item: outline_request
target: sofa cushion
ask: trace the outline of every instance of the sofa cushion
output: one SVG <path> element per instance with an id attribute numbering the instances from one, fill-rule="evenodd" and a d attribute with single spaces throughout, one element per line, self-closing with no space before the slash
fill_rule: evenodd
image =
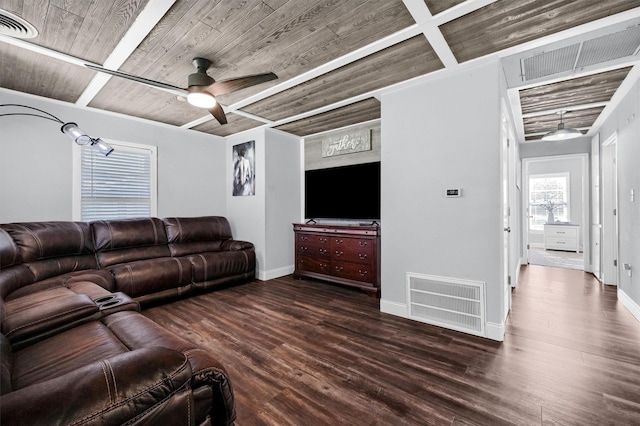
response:
<path id="1" fill-rule="evenodd" d="M 12 376 L 13 389 L 20 389 L 33 384 L 54 378 L 81 368 L 84 366 L 121 353 L 127 352 L 128 348 L 106 327 L 99 321 L 91 321 L 21 349 L 14 352 L 14 358 Z"/>
<path id="2" fill-rule="evenodd" d="M 182 218 L 173 217 L 164 219 L 170 251 L 172 256 L 183 256 L 203 252 L 218 251 L 222 250 L 222 243 L 226 240 L 230 240 L 232 236 L 230 224 L 225 217 L 215 216 L 206 216 L 204 217 Z"/>
<path id="3" fill-rule="evenodd" d="M 126 294 L 133 298 L 162 291 L 162 290 L 173 289 L 187 286 L 190 287 L 192 280 L 192 266 L 188 259 L 182 258 L 163 257 L 161 258 L 144 260 L 109 266 L 108 271 L 113 275 L 115 282 L 115 286 L 117 290 Z"/>
<path id="4" fill-rule="evenodd" d="M 0 229 L 0 271 L 8 267 L 22 262 L 22 261 L 18 247 L 7 231 L 1 228 Z"/>
<path id="5" fill-rule="evenodd" d="M 28 296 L 5 303 L 6 315 L 2 322 L 2 333 L 12 342 L 22 341 L 66 326 L 70 326 L 79 320 L 88 319 L 99 312 L 99 307 L 85 294 L 76 294 L 63 286 L 45 291 L 38 292 Z"/>
<path id="6" fill-rule="evenodd" d="M 56 424 L 73 425 L 170 424 L 193 424 L 193 399 L 190 386 L 191 370 L 184 354 L 165 348 L 144 348 L 104 358 L 53 378 L 24 387 L 3 396 L 1 401 L 0 422 L 4 425 L 47 425 Z"/>
<path id="7" fill-rule="evenodd" d="M 11 236 L 18 248 L 23 262 L 33 262 L 37 260 L 70 256 L 92 255 L 94 251 L 89 225 L 84 222 L 60 222 L 29 222 L 4 224 L 0 226 Z"/>
<path id="8" fill-rule="evenodd" d="M 21 262 L 30 270 L 32 277 L 21 275 L 18 280 L 12 279 L 9 285 L 0 283 L 0 285 L 10 287 L 2 290 L 3 297 L 23 285 L 71 272 L 97 268 L 97 262 L 94 255 L 94 247 L 88 224 L 83 222 L 61 222 L 28 222 L 4 224 L 0 226 L 12 239 L 19 251 Z M 5 275 L 6 270 L 2 269 L 1 274 Z M 7 252 L 2 257 L 10 257 Z M 2 245 L 7 249 L 6 244 Z"/>
<path id="9" fill-rule="evenodd" d="M 143 218 L 139 219 L 112 220 L 91 222 L 91 227 L 95 244 L 97 258 L 101 268 L 105 268 L 112 265 L 128 262 L 154 258 L 170 256 L 164 224 L 159 218 Z"/>
<path id="10" fill-rule="evenodd" d="M 199 253 L 188 257 L 193 265 L 193 269 L 194 283 L 197 283 L 214 279 L 237 275 L 249 272 L 254 272 L 255 268 L 255 255 L 253 250 L 242 250 L 240 251 L 231 251 Z"/>
<path id="11" fill-rule="evenodd" d="M 13 353 L 11 345 L 9 341 L 5 336 L 0 334 L 0 396 L 12 391 L 11 379 L 11 373 L 13 366 Z"/>

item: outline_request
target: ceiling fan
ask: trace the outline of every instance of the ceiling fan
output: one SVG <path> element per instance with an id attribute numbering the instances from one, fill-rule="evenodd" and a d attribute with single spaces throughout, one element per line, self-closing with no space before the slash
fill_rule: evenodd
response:
<path id="1" fill-rule="evenodd" d="M 189 75 L 187 88 L 182 88 L 169 84 L 144 78 L 123 72 L 113 70 L 90 64 L 84 64 L 88 68 L 115 76 L 127 79 L 158 88 L 173 94 L 186 97 L 188 102 L 195 106 L 207 109 L 220 124 L 227 124 L 227 119 L 222 107 L 214 97 L 229 93 L 279 78 L 272 72 L 216 81 L 208 75 L 207 71 L 212 64 L 210 60 L 198 57 L 191 60 L 197 71 Z"/>

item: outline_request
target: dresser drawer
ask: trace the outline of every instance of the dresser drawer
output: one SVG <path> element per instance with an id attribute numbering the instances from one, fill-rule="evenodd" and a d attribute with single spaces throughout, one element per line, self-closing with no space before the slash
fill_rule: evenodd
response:
<path id="1" fill-rule="evenodd" d="M 299 244 L 297 248 L 297 254 L 305 256 L 314 256 L 328 259 L 330 256 L 330 250 L 328 246 L 324 246 L 317 244 Z"/>
<path id="2" fill-rule="evenodd" d="M 331 254 L 336 260 L 343 261 L 361 263 L 370 263 L 373 261 L 372 257 L 374 254 L 374 244 L 372 240 L 356 238 L 346 238 L 336 237 L 331 239 Z"/>
<path id="3" fill-rule="evenodd" d="M 577 250 L 577 239 L 573 238 L 559 238 L 549 237 L 546 241 L 546 248 L 554 249 L 555 248 L 566 250 L 570 250 L 574 251 Z"/>
<path id="4" fill-rule="evenodd" d="M 324 246 L 329 247 L 330 243 L 330 237 L 323 235 L 314 234 L 306 233 L 297 233 L 297 240 L 299 244 L 305 245 Z"/>
<path id="5" fill-rule="evenodd" d="M 300 271 L 313 272 L 324 274 L 328 274 L 331 273 L 330 264 L 329 260 L 320 259 L 312 257 L 304 256 L 297 256 L 296 269 Z"/>
<path id="6" fill-rule="evenodd" d="M 545 233 L 548 238 L 569 238 L 576 239 L 578 235 L 578 227 L 566 227 L 550 226 L 545 229 Z"/>
<path id="7" fill-rule="evenodd" d="M 371 283 L 374 279 L 374 272 L 372 266 L 347 262 L 337 261 L 331 262 L 331 273 L 334 275 L 357 281 Z"/>

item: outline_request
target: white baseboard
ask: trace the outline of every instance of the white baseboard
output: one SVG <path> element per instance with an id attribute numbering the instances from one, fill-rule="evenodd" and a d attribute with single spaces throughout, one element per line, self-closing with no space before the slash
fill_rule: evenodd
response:
<path id="1" fill-rule="evenodd" d="M 500 341 L 504 341 L 505 329 L 505 325 L 491 322 L 487 322 L 485 332 L 487 338 L 493 340 Z"/>
<path id="2" fill-rule="evenodd" d="M 266 271 L 264 270 L 257 270 L 257 279 L 262 281 L 266 281 L 288 275 L 292 274 L 294 271 L 294 266 L 292 265 L 274 269 Z"/>
<path id="3" fill-rule="evenodd" d="M 385 313 L 404 318 L 412 319 L 408 316 L 407 305 L 402 303 L 381 299 L 380 302 L 380 311 Z M 505 329 L 504 324 L 500 324 L 487 322 L 485 332 L 487 338 L 498 341 L 504 341 Z"/>
<path id="4" fill-rule="evenodd" d="M 640 320 L 640 306 L 630 297 L 622 290 L 618 287 L 617 296 L 620 301 L 630 312 L 639 322 Z"/>
<path id="5" fill-rule="evenodd" d="M 407 306 L 406 304 L 380 299 L 380 310 L 381 312 L 401 317 L 406 318 L 408 317 L 407 310 Z"/>

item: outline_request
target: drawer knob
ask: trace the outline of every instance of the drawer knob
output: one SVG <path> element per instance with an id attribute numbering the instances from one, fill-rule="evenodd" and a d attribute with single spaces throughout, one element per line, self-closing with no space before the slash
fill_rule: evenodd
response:
<path id="1" fill-rule="evenodd" d="M 360 275 L 364 277 L 365 276 L 369 273 L 368 272 L 367 270 L 362 271 L 364 270 L 360 270 L 358 271 Z"/>
<path id="2" fill-rule="evenodd" d="M 328 250 L 324 249 L 320 248 L 322 249 L 319 249 L 320 253 L 322 254 L 326 254 Z"/>
<path id="3" fill-rule="evenodd" d="M 336 251 L 335 254 L 338 258 L 339 257 L 343 255 L 344 253 L 341 251 Z"/>
<path id="4" fill-rule="evenodd" d="M 366 241 L 359 241 L 359 245 L 362 247 L 367 246 L 368 244 L 368 242 Z"/>
<path id="5" fill-rule="evenodd" d="M 341 272 L 344 268 L 340 266 L 336 266 L 335 268 L 337 272 Z"/>
<path id="6" fill-rule="evenodd" d="M 336 239 L 336 244 L 343 244 L 344 241 L 341 239 Z"/>
<path id="7" fill-rule="evenodd" d="M 364 259 L 363 260 L 367 258 L 369 256 L 365 253 L 359 253 L 358 255 L 360 259 Z"/>

